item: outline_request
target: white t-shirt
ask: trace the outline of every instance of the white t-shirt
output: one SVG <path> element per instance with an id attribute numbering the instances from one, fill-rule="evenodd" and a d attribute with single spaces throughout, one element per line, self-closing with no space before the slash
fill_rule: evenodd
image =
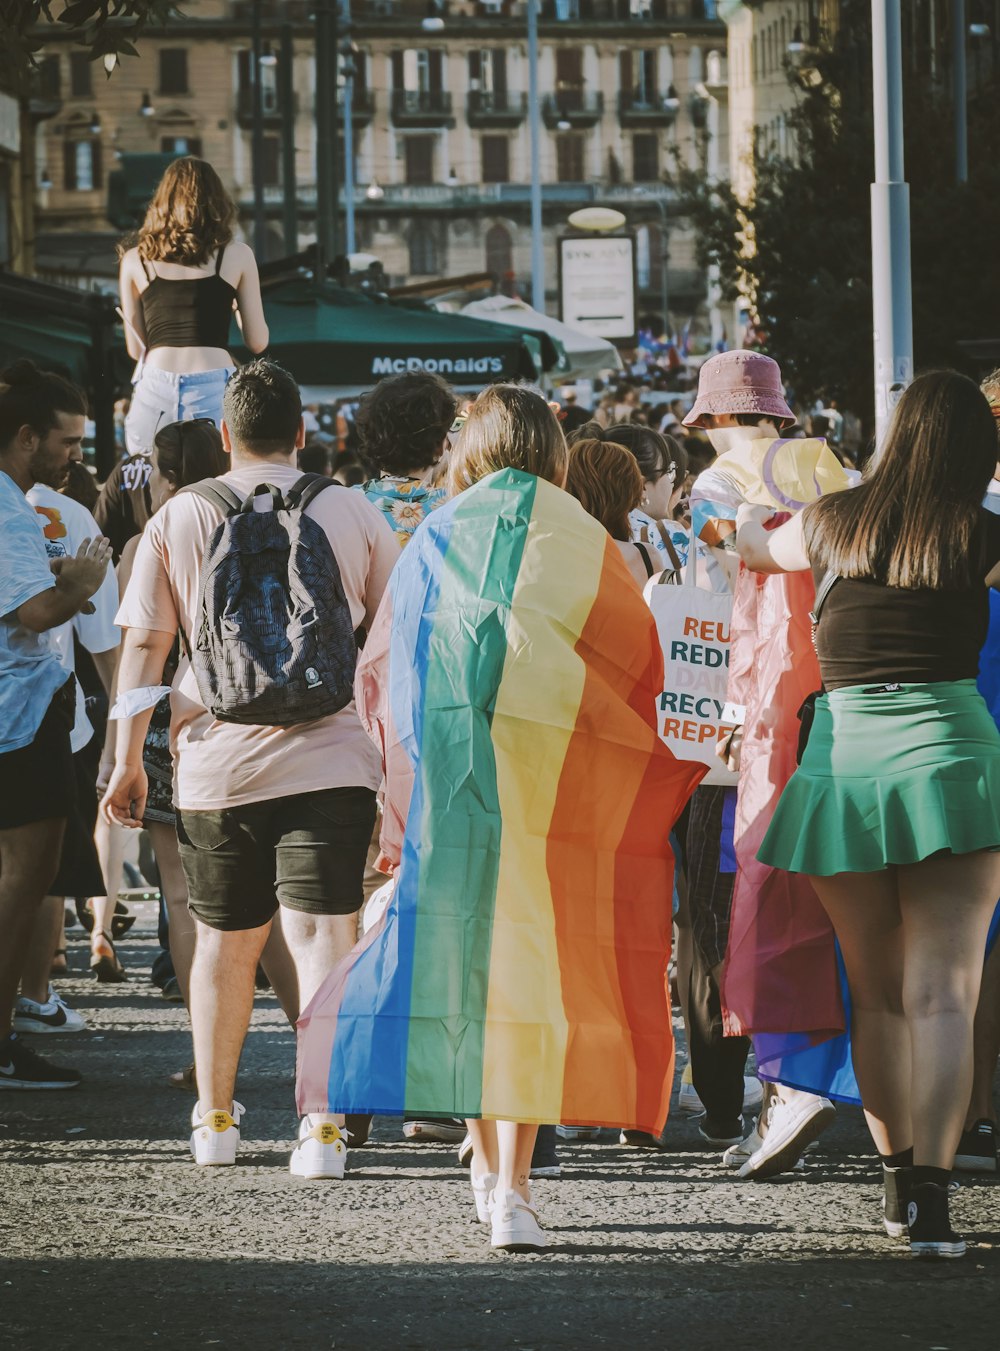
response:
<path id="1" fill-rule="evenodd" d="M 117 648 L 122 634 L 114 620 L 118 605 L 118 588 L 114 569 L 109 566 L 100 590 L 91 598 L 94 614 L 78 613 L 73 619 L 50 631 L 52 643 L 67 678 L 75 673 L 74 634 L 88 652 L 97 653 Z M 103 534 L 92 514 L 79 503 L 45 485 L 35 484 L 27 494 L 27 501 L 35 509 L 49 558 L 75 555 L 86 538 L 92 540 Z M 78 681 L 76 688 L 76 712 L 71 744 L 74 753 L 85 748 L 95 731 L 86 714 L 84 693 Z"/>

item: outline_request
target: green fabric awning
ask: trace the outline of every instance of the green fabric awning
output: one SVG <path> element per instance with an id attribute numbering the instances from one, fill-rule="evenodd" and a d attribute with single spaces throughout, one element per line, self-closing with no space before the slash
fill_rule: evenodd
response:
<path id="1" fill-rule="evenodd" d="M 116 228 L 129 231 L 141 223 L 149 203 L 168 165 L 179 157 L 174 153 L 126 154 L 121 155 L 118 168 L 109 173 L 107 192 L 107 217 Z"/>
<path id="2" fill-rule="evenodd" d="M 500 324 L 490 324 L 407 304 L 398 304 L 327 284 L 320 286 L 306 278 L 294 278 L 264 289 L 263 302 L 270 333 L 268 356 L 284 365 L 302 385 L 339 389 L 364 389 L 383 376 L 414 370 L 427 370 L 459 386 L 483 385 L 502 379 L 537 379 L 539 371 L 532 353 L 532 336 Z M 543 366 L 559 362 L 558 349 L 537 344 Z M 247 355 L 235 322 L 230 344 L 242 360 Z"/>

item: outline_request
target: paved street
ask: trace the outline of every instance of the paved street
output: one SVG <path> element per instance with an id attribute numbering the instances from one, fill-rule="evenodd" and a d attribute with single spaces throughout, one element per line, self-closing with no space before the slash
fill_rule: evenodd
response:
<path id="1" fill-rule="evenodd" d="M 165 1084 L 190 1058 L 182 1008 L 165 1003 L 145 979 L 154 950 L 151 913 L 147 908 L 120 951 L 132 979 L 124 986 L 99 986 L 81 975 L 87 960 L 79 929 L 70 930 L 70 961 L 77 976 L 60 987 L 90 1021 L 91 1033 L 47 1040 L 45 1052 L 71 1059 L 87 1076 L 77 1093 L 4 1095 L 0 1115 L 0 1346 L 15 1348 L 205 1348 L 542 1348 L 654 1346 L 691 1351 L 741 1344 L 801 1348 L 996 1349 L 1000 1324 L 1000 1209 L 996 1184 L 964 1183 L 953 1214 L 975 1246 L 966 1261 L 927 1268 L 879 1234 L 876 1171 L 859 1111 L 843 1111 L 803 1176 L 766 1184 L 736 1184 L 699 1145 L 696 1127 L 679 1116 L 671 1123 L 669 1152 L 655 1158 L 624 1150 L 610 1132 L 598 1145 L 562 1146 L 563 1179 L 535 1184 L 552 1248 L 543 1258 L 490 1254 L 486 1233 L 475 1225 L 468 1185 L 450 1147 L 404 1145 L 396 1122 L 377 1121 L 374 1146 L 352 1153 L 345 1183 L 302 1183 L 286 1171 L 296 1123 L 292 1095 L 294 1041 L 272 997 L 260 998 L 247 1046 L 239 1093 L 248 1110 L 237 1169 L 196 1172 L 186 1150 L 188 1099 Z"/>

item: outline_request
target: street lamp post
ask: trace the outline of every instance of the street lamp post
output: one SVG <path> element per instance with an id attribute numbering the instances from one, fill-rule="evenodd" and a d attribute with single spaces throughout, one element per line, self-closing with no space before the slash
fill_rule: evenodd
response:
<path id="1" fill-rule="evenodd" d="M 342 45 L 344 60 L 342 72 L 343 78 L 345 231 L 345 251 L 348 256 L 356 252 L 354 139 L 353 114 L 354 79 L 356 72 L 354 62 L 354 49 L 349 37 L 350 23 L 349 0 L 345 0 L 345 15 L 344 19 L 345 35 Z"/>
<path id="2" fill-rule="evenodd" d="M 902 69 L 900 0 L 872 0 L 873 84 L 875 159 L 875 181 L 871 188 L 876 437 L 880 446 L 898 396 L 912 379 L 913 365 L 909 209 L 909 191 L 904 175 Z"/>
<path id="3" fill-rule="evenodd" d="M 259 261 L 266 261 L 266 239 L 263 173 L 263 100 L 261 59 L 263 55 L 261 21 L 261 0 L 254 0 L 252 12 L 252 151 L 254 251 Z"/>
<path id="4" fill-rule="evenodd" d="M 339 160 L 337 140 L 337 5 L 340 0 L 316 0 L 316 90 L 315 113 L 316 120 L 317 240 L 317 279 L 325 279 L 327 266 L 337 256 L 339 237 L 338 223 L 339 207 Z"/>
<path id="5" fill-rule="evenodd" d="M 954 117 L 955 167 L 956 182 L 963 185 L 968 179 L 968 132 L 967 85 L 966 0 L 952 0 L 952 61 Z"/>
<path id="6" fill-rule="evenodd" d="M 538 64 L 538 0 L 527 0 L 528 65 L 529 80 L 530 188 L 531 252 L 531 280 L 532 306 L 540 312 L 545 312 L 545 288 L 542 222 L 542 195 L 540 161 L 540 118 Z"/>
<path id="7" fill-rule="evenodd" d="M 295 135 L 296 123 L 294 97 L 294 48 L 293 31 L 290 24 L 285 24 L 281 31 L 281 50 L 279 70 L 280 84 L 280 105 L 284 111 L 282 126 L 283 233 L 286 256 L 292 256 L 298 252 L 297 229 L 297 181 L 295 157 Z"/>

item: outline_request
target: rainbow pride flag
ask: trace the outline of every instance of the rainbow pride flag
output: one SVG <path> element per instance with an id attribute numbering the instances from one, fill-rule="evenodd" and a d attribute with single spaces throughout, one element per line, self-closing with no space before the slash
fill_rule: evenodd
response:
<path id="1" fill-rule="evenodd" d="M 301 1112 L 431 1113 L 524 1121 L 614 1125 L 658 1132 L 665 1122 L 674 1064 L 667 968 L 670 947 L 673 862 L 667 836 L 704 768 L 675 760 L 656 734 L 654 704 L 662 688 L 662 660 L 653 621 L 614 543 L 569 494 L 530 475 L 506 469 L 483 480 L 426 519 L 401 557 L 363 654 L 356 686 L 360 714 L 386 757 L 386 807 L 382 849 L 397 867 L 394 896 L 381 920 L 331 975 L 299 1020 L 298 1106 Z"/>

